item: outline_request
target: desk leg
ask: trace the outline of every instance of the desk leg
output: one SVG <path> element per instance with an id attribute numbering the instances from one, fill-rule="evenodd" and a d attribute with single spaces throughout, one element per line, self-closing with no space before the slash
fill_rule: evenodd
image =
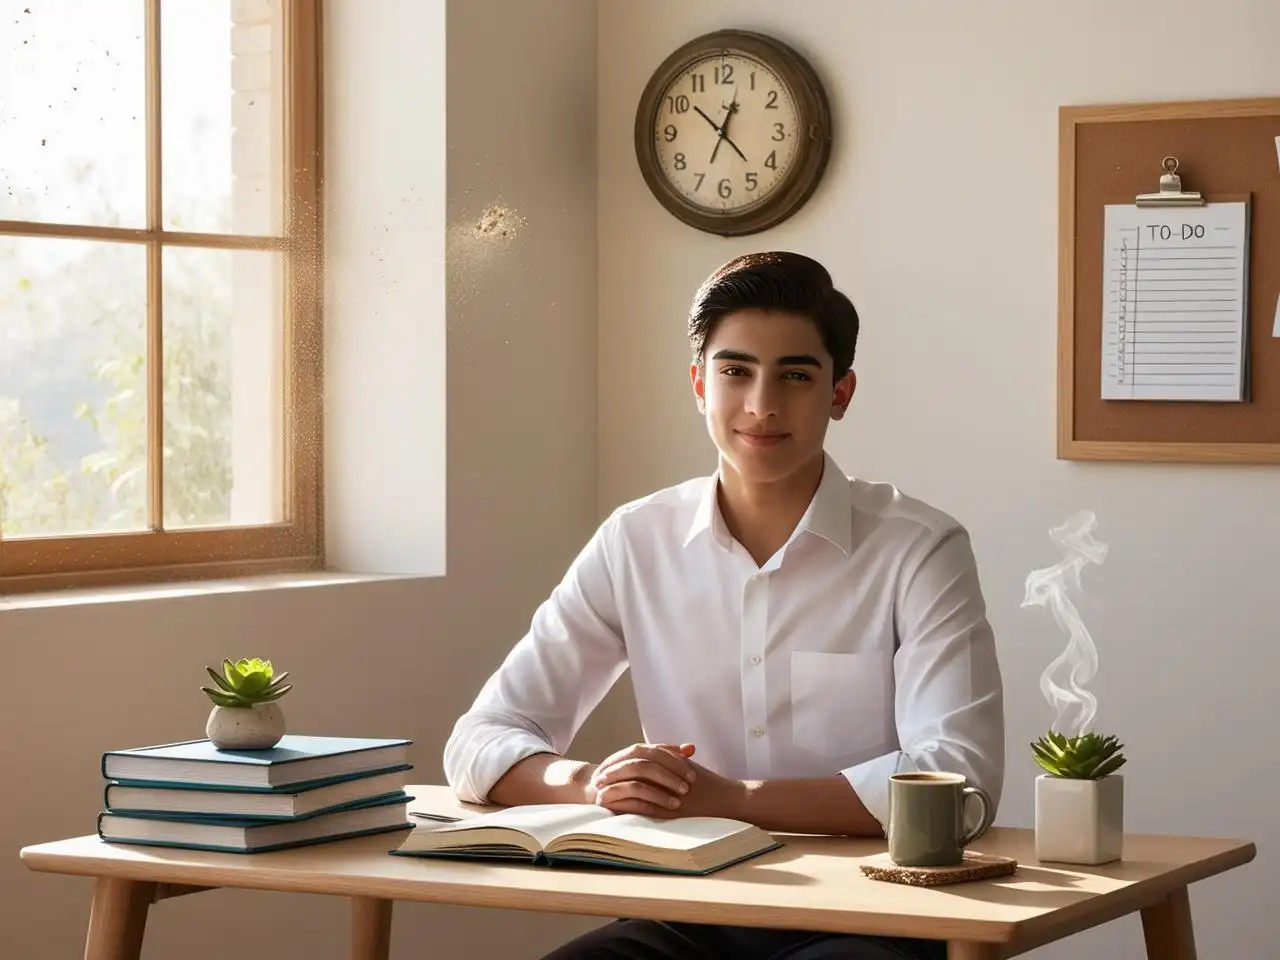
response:
<path id="1" fill-rule="evenodd" d="M 1147 957 L 1153 960 L 1197 960 L 1188 890 L 1185 886 L 1175 890 L 1159 902 L 1141 911 Z"/>
<path id="2" fill-rule="evenodd" d="M 352 925 L 351 960 L 389 960 L 393 901 L 366 897 L 352 897 Z"/>
<path id="3" fill-rule="evenodd" d="M 139 960 L 149 905 L 153 899 L 155 885 L 151 883 L 104 877 L 96 879 L 84 955 L 85 960 Z"/>
<path id="4" fill-rule="evenodd" d="M 996 944 L 953 940 L 948 942 L 947 960 L 1001 960 L 1003 953 L 1002 948 Z"/>

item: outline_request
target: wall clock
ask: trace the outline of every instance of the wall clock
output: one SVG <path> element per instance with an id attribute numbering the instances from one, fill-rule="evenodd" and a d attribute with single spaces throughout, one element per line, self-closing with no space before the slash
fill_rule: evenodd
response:
<path id="1" fill-rule="evenodd" d="M 831 148 L 832 122 L 826 94 L 813 67 L 791 47 L 769 36 L 741 30 L 721 30 L 691 40 L 672 52 L 653 73 L 640 99 L 635 118 L 635 151 L 644 180 L 658 201 L 674 216 L 697 229 L 724 236 L 740 236 L 766 230 L 794 214 L 810 197 L 824 174 Z"/>

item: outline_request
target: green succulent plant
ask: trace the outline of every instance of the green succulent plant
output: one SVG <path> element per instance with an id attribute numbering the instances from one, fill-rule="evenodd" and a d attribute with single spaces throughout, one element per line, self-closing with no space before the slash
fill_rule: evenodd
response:
<path id="1" fill-rule="evenodd" d="M 284 683 L 288 672 L 275 676 L 271 661 L 257 658 L 233 660 L 224 658 L 221 675 L 211 667 L 205 667 L 215 683 L 214 687 L 200 687 L 215 705 L 234 708 L 249 708 L 257 704 L 273 702 L 292 690 L 292 685 Z"/>
<path id="2" fill-rule="evenodd" d="M 1031 745 L 1036 763 L 1051 775 L 1072 779 L 1100 779 L 1113 773 L 1125 763 L 1126 759 L 1120 752 L 1123 746 L 1114 736 L 1101 736 L 1092 732 L 1069 738 L 1060 733 L 1051 731 Z"/>

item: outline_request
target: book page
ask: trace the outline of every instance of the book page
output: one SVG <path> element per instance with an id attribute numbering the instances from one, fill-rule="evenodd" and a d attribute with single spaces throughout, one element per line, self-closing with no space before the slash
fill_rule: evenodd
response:
<path id="1" fill-rule="evenodd" d="M 442 796 L 437 791 L 430 791 L 426 796 L 416 795 L 409 808 L 409 815 L 415 819 L 445 823 L 467 820 L 483 814 L 501 811 L 504 807 L 494 804 L 479 804 L 462 801 L 450 793 Z"/>
<path id="2" fill-rule="evenodd" d="M 652 818 L 631 814 L 620 814 L 591 824 L 585 829 L 573 832 L 612 838 L 628 843 L 675 850 L 690 850 L 755 828 L 748 824 L 728 819 L 709 817 L 694 817 L 667 819 Z"/>
<path id="3" fill-rule="evenodd" d="M 1247 341 L 1248 205 L 1243 202 L 1211 203 L 1203 207 L 1145 208 L 1125 204 L 1105 206 L 1101 395 L 1104 400 L 1242 401 L 1245 397 L 1245 361 Z"/>
<path id="4" fill-rule="evenodd" d="M 468 842 L 468 832 L 483 829 L 513 829 L 531 836 L 542 846 L 561 834 L 593 829 L 601 822 L 611 819 L 615 816 L 603 808 L 587 804 L 542 804 L 516 806 L 474 816 L 456 822 L 437 824 L 423 823 L 416 829 L 429 831 L 433 836 L 451 835 L 451 841 L 460 844 Z"/>

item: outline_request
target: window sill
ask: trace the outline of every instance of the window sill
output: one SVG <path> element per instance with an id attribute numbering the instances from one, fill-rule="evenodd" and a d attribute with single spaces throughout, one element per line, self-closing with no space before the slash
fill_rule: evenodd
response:
<path id="1" fill-rule="evenodd" d="M 305 572 L 270 574 L 232 578 L 62 589 L 0 597 L 0 612 L 44 608 L 115 603 L 130 603 L 225 594 L 263 593 L 269 591 L 429 578 L 418 574 L 369 574 L 332 571 L 309 571 Z"/>

